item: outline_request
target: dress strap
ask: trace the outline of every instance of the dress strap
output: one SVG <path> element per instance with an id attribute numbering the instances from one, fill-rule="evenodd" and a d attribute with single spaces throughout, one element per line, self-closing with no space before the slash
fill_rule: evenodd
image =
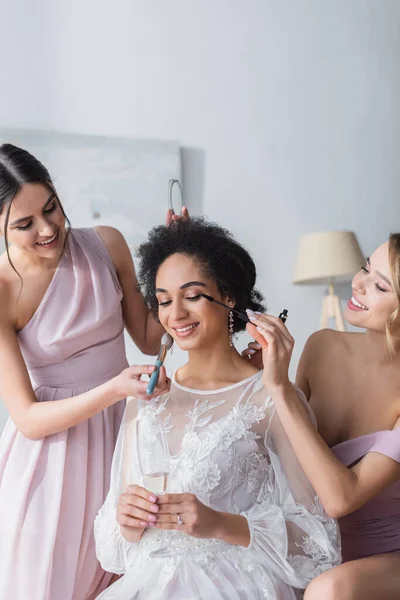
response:
<path id="1" fill-rule="evenodd" d="M 384 455 L 400 463 L 400 427 L 395 429 L 382 432 L 382 435 L 377 439 L 375 444 L 370 448 L 369 452 L 376 452 Z"/>
<path id="2" fill-rule="evenodd" d="M 116 286 L 121 292 L 121 288 L 116 268 L 107 248 L 104 243 L 101 237 L 94 228 L 73 228 L 73 235 L 78 244 L 85 249 L 85 253 L 93 254 L 94 251 L 104 264 L 105 263 L 113 277 Z"/>

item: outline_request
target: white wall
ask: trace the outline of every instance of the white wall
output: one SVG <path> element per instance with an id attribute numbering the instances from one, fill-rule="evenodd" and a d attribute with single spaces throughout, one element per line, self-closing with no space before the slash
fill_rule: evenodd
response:
<path id="1" fill-rule="evenodd" d="M 113 3 L 96 0 L 40 0 L 33 5 L 27 0 L 2 1 L 2 35 L 0 39 L 0 67 L 3 75 L 0 99 L 0 126 L 31 126 L 78 132 L 174 139 L 181 140 L 183 147 L 184 182 L 189 203 L 197 213 L 203 201 L 203 211 L 235 232 L 254 254 L 260 271 L 259 287 L 265 292 L 272 313 L 287 307 L 291 313 L 289 325 L 297 340 L 295 362 L 307 336 L 318 327 L 322 288 L 296 288 L 290 283 L 298 237 L 305 232 L 330 229 L 356 230 L 365 254 L 387 238 L 389 231 L 400 230 L 400 67 L 400 2 L 396 0 L 237 0 L 151 0 L 117 0 Z"/>

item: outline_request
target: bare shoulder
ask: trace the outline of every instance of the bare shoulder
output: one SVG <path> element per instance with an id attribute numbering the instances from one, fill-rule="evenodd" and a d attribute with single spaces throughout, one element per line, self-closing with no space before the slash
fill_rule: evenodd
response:
<path id="1" fill-rule="evenodd" d="M 93 228 L 98 234 L 108 249 L 112 249 L 116 247 L 127 246 L 126 240 L 121 232 L 117 229 L 113 227 L 109 226 L 97 226 Z"/>
<path id="2" fill-rule="evenodd" d="M 6 298 L 10 299 L 14 288 L 18 281 L 20 284 L 20 279 L 15 271 L 12 267 L 10 263 L 6 253 L 3 253 L 0 257 L 0 306 L 3 307 L 3 303 L 6 299 Z"/>
<path id="3" fill-rule="evenodd" d="M 13 289 L 13 285 L 6 273 L 2 272 L 2 270 L 0 267 L 0 304 L 1 308 L 0 313 L 0 321 L 3 323 L 12 320 L 12 300 L 14 296 Z"/>
<path id="4" fill-rule="evenodd" d="M 101 238 L 106 247 L 118 272 L 127 265 L 132 264 L 131 254 L 127 243 L 122 233 L 116 228 L 109 226 L 97 226 L 93 228 Z"/>
<path id="5" fill-rule="evenodd" d="M 315 383 L 316 378 L 319 379 L 321 375 L 325 376 L 326 370 L 330 370 L 333 360 L 337 365 L 340 359 L 348 354 L 353 344 L 353 340 L 352 336 L 358 336 L 359 334 L 344 332 L 340 332 L 330 329 L 324 329 L 315 332 L 309 337 L 306 343 L 299 362 L 296 378 L 296 382 L 306 394 L 308 398 L 311 393 L 311 381 Z"/>
<path id="6" fill-rule="evenodd" d="M 4 275 L 0 269 L 0 301 L 2 308 L 3 306 L 3 302 L 8 302 L 11 292 L 11 288 L 10 281 Z"/>
<path id="7" fill-rule="evenodd" d="M 354 337 L 362 334 L 346 332 L 342 332 L 330 329 L 323 329 L 313 333 L 308 339 L 304 349 L 304 353 L 311 356 L 316 359 L 325 355 L 340 352 L 350 351 L 353 344 Z"/>

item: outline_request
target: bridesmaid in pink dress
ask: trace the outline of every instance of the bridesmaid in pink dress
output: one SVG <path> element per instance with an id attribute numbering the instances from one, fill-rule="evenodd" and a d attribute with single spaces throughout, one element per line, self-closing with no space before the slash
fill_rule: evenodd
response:
<path id="1" fill-rule="evenodd" d="M 112 228 L 66 229 L 66 218 L 46 168 L 27 152 L 6 143 L 0 149 L 0 233 L 5 236 L 7 251 L 0 259 L 0 395 L 10 415 L 0 442 L 0 600 L 88 600 L 96 597 L 109 584 L 111 576 L 103 571 L 96 560 L 93 531 L 94 519 L 106 496 L 114 447 L 127 395 L 145 396 L 146 382 L 139 380 L 142 374 L 151 372 L 152 367 L 128 367 L 123 338 L 124 325 L 142 352 L 149 354 L 157 353 L 162 328 L 150 316 L 137 285 L 132 259 L 122 235 Z M 168 381 L 164 371 L 155 394 L 167 389 Z"/>
<path id="2" fill-rule="evenodd" d="M 353 291 L 346 310 L 346 318 L 351 324 L 367 330 L 361 333 L 342 332 L 323 330 L 312 335 L 308 341 L 299 364 L 297 383 L 304 391 L 317 418 L 319 433 L 308 425 L 304 412 L 288 383 L 288 367 L 294 342 L 285 326 L 272 317 L 253 315 L 251 321 L 261 329 L 257 332 L 253 326 L 249 327 L 262 346 L 269 345 L 263 352 L 264 372 L 268 369 L 274 404 L 298 459 L 328 514 L 339 519 L 344 563 L 314 579 L 306 590 L 304 600 L 400 600 L 400 287 L 400 234 L 392 234 L 387 242 L 378 248 L 353 279 Z M 254 350 L 254 343 L 247 352 Z"/>

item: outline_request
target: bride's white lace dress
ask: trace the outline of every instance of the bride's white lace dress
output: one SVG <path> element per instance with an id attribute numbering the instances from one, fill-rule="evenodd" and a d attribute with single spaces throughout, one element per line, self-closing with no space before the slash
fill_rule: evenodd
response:
<path id="1" fill-rule="evenodd" d="M 169 394 L 151 401 L 143 410 L 154 410 L 164 419 L 171 457 L 171 470 L 167 490 L 172 493 L 187 492 L 196 494 L 200 501 L 216 510 L 244 515 L 248 521 L 252 539 L 248 548 L 233 545 L 213 539 L 196 539 L 181 532 L 147 528 L 139 542 L 131 544 L 123 538 L 116 520 L 116 506 L 120 495 L 128 483 L 142 483 L 134 448 L 134 421 L 137 415 L 136 401 L 129 402 L 114 456 L 111 489 L 94 525 L 98 557 L 105 570 L 125 575 L 99 597 L 103 600 L 288 600 L 297 597 L 293 587 L 304 588 L 312 578 L 340 562 L 339 532 L 336 522 L 327 516 L 295 456 L 259 374 L 230 387 L 214 391 L 193 390 L 178 385 L 174 379 Z"/>

